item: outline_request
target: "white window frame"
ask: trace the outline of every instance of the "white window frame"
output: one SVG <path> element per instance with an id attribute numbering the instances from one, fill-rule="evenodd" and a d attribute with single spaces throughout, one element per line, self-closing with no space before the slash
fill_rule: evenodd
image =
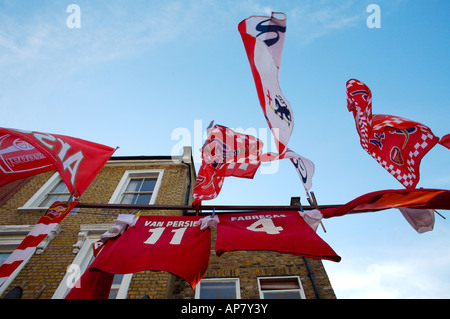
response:
<path id="1" fill-rule="evenodd" d="M 300 299 L 306 299 L 306 298 L 302 284 L 299 276 L 274 276 L 272 277 L 258 277 L 257 279 L 258 283 L 258 287 L 260 298 L 261 299 L 265 299 L 264 296 L 264 292 L 282 292 L 294 291 L 298 291 L 300 295 Z M 299 288 L 295 289 L 288 289 L 282 290 L 284 289 L 270 290 L 265 290 L 263 291 L 261 288 L 261 280 L 268 279 L 285 279 L 288 278 L 296 278 L 299 284 Z"/>
<path id="2" fill-rule="evenodd" d="M 235 283 L 236 295 L 236 299 L 241 299 L 240 288 L 240 279 L 238 278 L 204 278 L 199 282 L 195 288 L 195 299 L 200 299 L 200 294 L 201 286 L 203 282 L 233 282 Z"/>
<path id="3" fill-rule="evenodd" d="M 46 210 L 49 208 L 47 207 L 41 207 L 39 206 L 44 200 L 47 194 L 62 180 L 58 172 L 56 172 L 30 199 L 21 207 L 17 208 L 20 210 L 28 210 L 32 211 L 41 210 Z"/>
<path id="4" fill-rule="evenodd" d="M 69 265 L 66 273 L 60 284 L 53 295 L 51 299 L 64 299 L 70 290 L 69 284 L 74 284 L 75 270 L 78 269 L 80 270 L 79 276 L 81 276 L 88 268 L 93 257 L 93 244 L 100 239 L 100 235 L 110 228 L 112 225 L 103 224 L 105 225 L 81 225 L 81 230 L 79 234 L 79 240 L 83 241 L 80 248 L 78 243 L 74 245 L 77 254 L 71 265 Z M 121 283 L 116 299 L 126 299 L 133 274 L 125 274 Z"/>
<path id="5" fill-rule="evenodd" d="M 33 225 L 0 225 L 0 253 L 12 253 L 34 227 Z M 25 266 L 34 254 L 37 249 L 34 249 L 33 253 L 29 255 L 11 275 L 6 280 L 0 287 L 0 295 L 2 295 L 14 280 L 20 272 Z"/>
<path id="6" fill-rule="evenodd" d="M 156 200 L 162 180 L 164 171 L 163 169 L 147 169 L 143 170 L 127 170 L 122 177 L 119 183 L 109 201 L 109 204 L 116 204 L 120 203 L 122 195 L 132 177 L 133 178 L 157 177 L 157 179 L 150 201 L 150 205 L 155 204 Z"/>

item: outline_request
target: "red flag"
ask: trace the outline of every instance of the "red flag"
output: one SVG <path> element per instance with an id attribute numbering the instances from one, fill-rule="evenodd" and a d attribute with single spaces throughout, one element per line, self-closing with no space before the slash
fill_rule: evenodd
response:
<path id="1" fill-rule="evenodd" d="M 406 207 L 418 209 L 441 209 L 450 210 L 450 190 L 428 189 L 405 189 L 403 190 L 383 190 L 370 193 L 361 196 L 345 204 L 335 208 L 329 208 L 320 210 L 324 217 L 324 218 L 328 218 L 340 216 L 353 212 L 370 212 L 394 208 Z"/>
<path id="2" fill-rule="evenodd" d="M 439 142 L 439 144 L 440 144 L 449 149 L 450 149 L 450 134 L 446 134 L 448 135 L 443 136 Z"/>
<path id="3" fill-rule="evenodd" d="M 428 127 L 423 124 L 392 115 L 376 115 L 372 116 L 372 93 L 366 84 L 354 79 L 347 81 L 347 96 L 348 110 L 352 112 L 354 117 L 358 133 L 359 133 L 361 146 L 381 165 L 401 183 L 407 188 L 411 189 L 415 188 L 419 180 L 419 167 L 422 158 L 439 140 Z"/>
<path id="4" fill-rule="evenodd" d="M 0 128 L 0 186 L 15 180 L 35 175 L 44 172 L 57 169 L 69 191 L 77 197 L 81 195 L 89 185 L 107 161 L 116 150 L 107 146 L 67 136 L 45 133 L 12 129 Z"/>
<path id="5" fill-rule="evenodd" d="M 135 225 L 129 228 L 118 238 L 108 240 L 104 247 L 91 265 L 91 271 L 96 270 L 114 274 L 124 274 L 147 270 L 158 271 L 167 271 L 186 280 L 194 288 L 206 272 L 209 262 L 211 244 L 210 243 L 210 230 L 201 231 L 197 223 L 201 216 L 188 217 L 182 216 L 140 216 Z"/>
<path id="6" fill-rule="evenodd" d="M 226 252 L 241 250 L 269 250 L 318 259 L 325 259 L 337 262 L 341 259 L 326 242 L 321 239 L 316 233 L 303 219 L 298 212 L 294 211 L 282 212 L 273 211 L 271 212 L 263 212 L 240 214 L 224 214 L 219 216 L 219 222 L 217 226 L 216 253 L 219 257 Z"/>
<path id="7" fill-rule="evenodd" d="M 14 251 L 0 267 L 0 287 L 7 279 L 22 263 L 26 259 L 33 254 L 36 248 L 47 236 L 64 218 L 72 209 L 76 206 L 77 202 L 73 202 L 69 204 L 66 202 L 55 202 L 40 219 L 29 233 Z"/>
<path id="8" fill-rule="evenodd" d="M 199 203 L 203 200 L 209 200 L 217 197 L 222 187 L 224 181 L 224 177 L 230 176 L 253 179 L 253 178 L 261 163 L 262 148 L 263 144 L 260 140 L 253 136 L 234 132 L 234 131 L 224 126 L 216 125 L 208 130 L 208 137 L 202 149 L 202 163 L 197 176 L 196 185 L 193 192 L 194 201 L 193 206 Z"/>

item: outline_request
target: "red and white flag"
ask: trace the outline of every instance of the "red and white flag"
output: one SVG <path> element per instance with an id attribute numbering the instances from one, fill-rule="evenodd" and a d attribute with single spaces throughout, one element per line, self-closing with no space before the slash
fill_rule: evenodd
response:
<path id="1" fill-rule="evenodd" d="M 208 128 L 208 137 L 202 149 L 202 164 L 197 175 L 196 184 L 193 193 L 194 200 L 193 205 L 196 205 L 203 200 L 210 200 L 217 197 L 223 185 L 224 178 L 230 176 L 252 179 L 261 164 L 261 160 L 263 144 L 259 139 L 250 135 L 237 133 L 227 127 L 216 124 L 213 128 Z"/>
<path id="2" fill-rule="evenodd" d="M 360 137 L 361 146 L 384 168 L 391 174 L 404 186 L 409 189 L 414 189 L 419 181 L 419 168 L 421 160 L 426 153 L 438 143 L 439 138 L 435 136 L 429 128 L 423 124 L 399 117 L 390 115 L 372 115 L 372 93 L 366 84 L 354 79 L 347 81 L 347 104 L 348 110 L 352 112 L 355 120 L 356 127 Z"/>
<path id="3" fill-rule="evenodd" d="M 67 136 L 31 131 L 27 131 L 14 129 L 0 128 L 0 186 L 4 185 L 10 182 L 51 170 L 57 170 L 69 190 L 76 198 L 82 194 L 99 172 L 106 162 L 116 150 L 107 146 Z"/>
<path id="4" fill-rule="evenodd" d="M 35 251 L 37 247 L 47 236 L 64 218 L 72 209 L 76 206 L 77 202 L 73 202 L 69 204 L 66 202 L 55 202 L 40 219 L 29 233 L 14 251 L 0 267 L 0 286 L 4 283 L 13 272 L 21 265 L 23 261 L 29 258 Z"/>
<path id="5" fill-rule="evenodd" d="M 393 208 L 399 208 L 404 207 L 418 209 L 439 209 L 450 210 L 450 190 L 434 189 L 401 189 L 399 190 L 382 190 L 365 194 L 354 199 L 346 204 L 331 208 L 322 209 L 320 210 L 324 217 L 327 218 L 342 216 L 353 212 L 354 213 L 373 212 Z"/>
<path id="6" fill-rule="evenodd" d="M 302 181 L 304 186 L 307 191 L 311 188 L 314 171 L 314 166 L 313 162 L 297 154 L 288 148 L 288 143 L 294 127 L 294 121 L 292 109 L 289 102 L 285 97 L 282 92 L 279 85 L 280 71 L 286 28 L 286 14 L 274 12 L 271 17 L 261 16 L 252 16 L 244 20 L 238 25 L 238 29 L 241 35 L 248 58 L 255 83 L 259 101 L 264 115 L 272 133 L 278 149 L 279 155 L 278 159 L 285 158 L 290 158 Z"/>
<path id="7" fill-rule="evenodd" d="M 238 28 L 242 38 L 253 75 L 260 104 L 268 124 L 271 129 L 280 154 L 282 154 L 287 148 L 288 142 L 294 127 L 293 113 L 290 104 L 281 91 L 279 84 L 279 77 L 281 61 L 286 29 L 286 15 L 283 13 L 272 13 L 272 17 L 258 16 L 252 16 L 239 23 Z"/>

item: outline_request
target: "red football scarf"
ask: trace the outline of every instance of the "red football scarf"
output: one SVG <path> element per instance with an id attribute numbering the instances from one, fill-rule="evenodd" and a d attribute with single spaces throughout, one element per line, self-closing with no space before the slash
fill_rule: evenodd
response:
<path id="1" fill-rule="evenodd" d="M 360 136 L 360 142 L 362 147 L 381 165 L 401 183 L 407 188 L 414 189 L 419 181 L 419 168 L 420 162 L 424 155 L 439 141 L 438 137 L 434 136 L 430 129 L 423 124 L 395 116 L 387 115 L 376 115 L 372 116 L 372 93 L 366 84 L 354 79 L 347 81 L 347 96 L 348 110 L 353 112 L 357 130 Z"/>
<path id="2" fill-rule="evenodd" d="M 283 212 L 275 212 L 264 212 L 245 214 L 228 214 L 220 215 L 217 227 L 216 254 L 219 256 L 226 252 L 241 250 L 269 250 L 318 259 L 326 259 L 337 262 L 341 259 L 326 242 L 321 239 L 314 231 L 303 219 L 298 212 L 293 211 Z"/>
<path id="3" fill-rule="evenodd" d="M 428 189 L 420 189 L 406 190 L 383 190 L 365 194 L 345 204 L 335 208 L 329 208 L 320 210 L 324 217 L 324 218 L 328 218 L 340 216 L 350 213 L 372 212 L 392 208 L 406 207 L 418 209 L 441 209 L 450 210 L 450 190 Z"/>
<path id="4" fill-rule="evenodd" d="M 41 242 L 64 218 L 72 209 L 76 206 L 77 202 L 73 202 L 68 205 L 67 202 L 55 202 L 40 219 L 29 233 L 14 251 L 0 267 L 0 287 L 7 279 L 22 263 L 25 260 L 35 252 L 36 248 Z"/>
<path id="5" fill-rule="evenodd" d="M 197 223 L 200 217 L 155 216 L 140 216 L 135 225 L 129 228 L 119 238 L 109 240 L 91 265 L 91 271 L 96 270 L 114 274 L 124 274 L 147 270 L 160 271 L 167 271 L 186 280 L 193 290 L 206 271 L 209 263 L 210 249 L 210 230 L 201 231 Z"/>

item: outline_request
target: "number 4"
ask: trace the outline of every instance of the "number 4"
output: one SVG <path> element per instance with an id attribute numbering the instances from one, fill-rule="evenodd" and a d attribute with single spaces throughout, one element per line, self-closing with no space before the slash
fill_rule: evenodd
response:
<path id="1" fill-rule="evenodd" d="M 280 226 L 275 226 L 272 220 L 273 219 L 260 219 L 248 227 L 247 228 L 248 230 L 260 232 L 265 232 L 268 234 L 278 234 L 284 229 Z"/>

